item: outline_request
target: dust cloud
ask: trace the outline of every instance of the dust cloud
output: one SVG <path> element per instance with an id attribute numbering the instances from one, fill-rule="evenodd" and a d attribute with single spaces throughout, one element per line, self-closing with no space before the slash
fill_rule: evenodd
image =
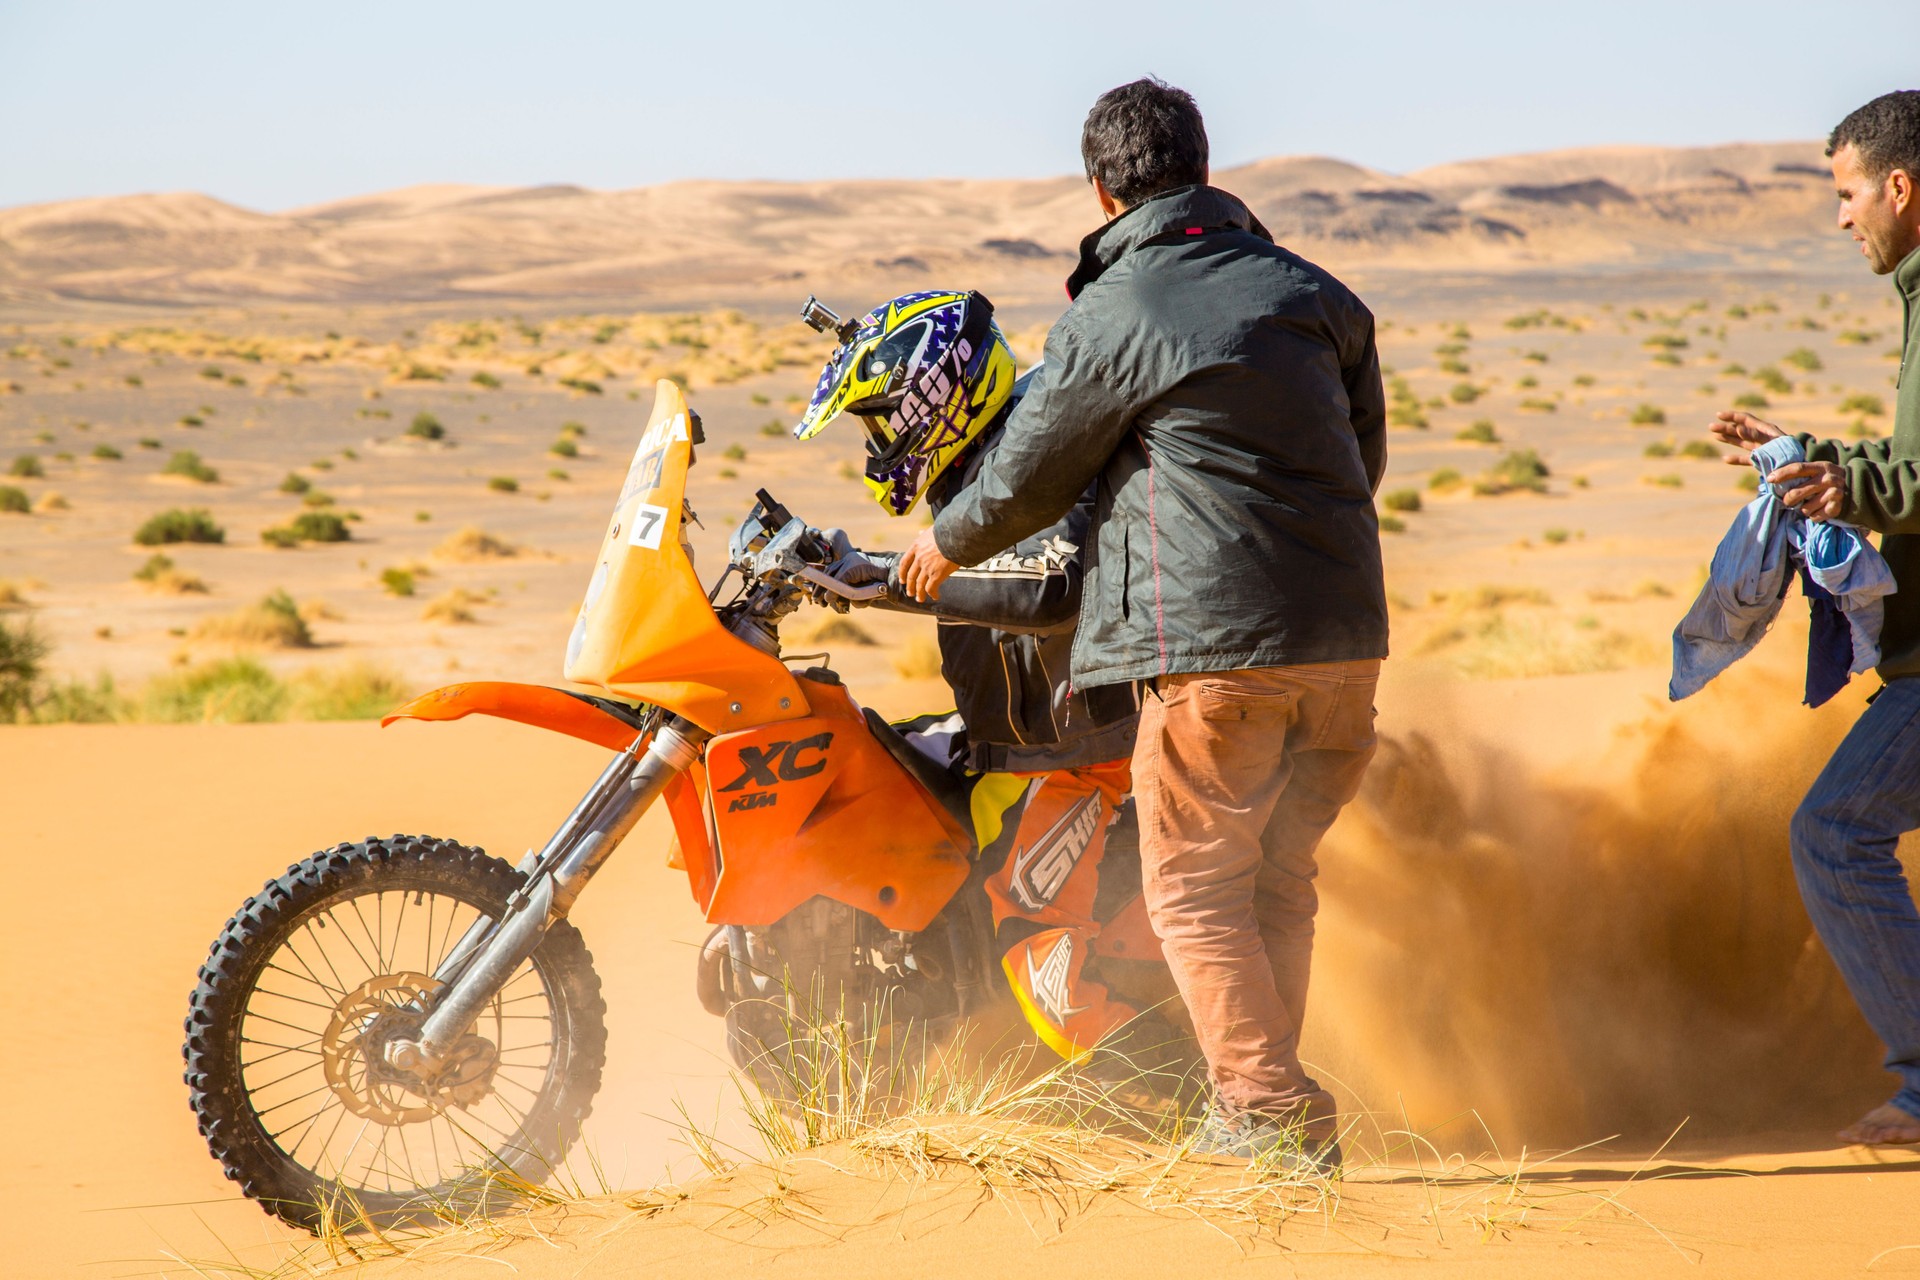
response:
<path id="1" fill-rule="evenodd" d="M 1786 837 L 1790 813 L 1859 709 L 1859 694 L 1829 712 L 1809 713 L 1783 679 L 1749 674 L 1619 731 L 1602 755 L 1567 776 L 1543 776 L 1522 740 L 1493 745 L 1415 734 L 1384 741 L 1364 791 L 1323 845 L 1316 975 L 1306 1050 L 1317 1066 L 1397 1128 L 1402 1105 L 1415 1127 L 1462 1130 L 1471 1111 L 1500 1144 L 1571 1146 L 1615 1135 L 1657 1141 L 1686 1120 L 1689 1137 L 1727 1139 L 1787 1130 L 1829 1133 L 1890 1092 L 1879 1043 L 1864 1024 L 1806 917 L 1794 885 Z"/>

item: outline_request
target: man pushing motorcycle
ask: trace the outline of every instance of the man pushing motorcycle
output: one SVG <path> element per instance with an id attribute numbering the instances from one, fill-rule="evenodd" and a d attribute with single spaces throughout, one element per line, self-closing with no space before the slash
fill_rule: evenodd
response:
<path id="1" fill-rule="evenodd" d="M 1111 1053 L 1123 1026 L 1125 1047 L 1104 1062 L 1121 1069 L 1166 1064 L 1166 1047 L 1180 1039 L 1163 1019 L 1114 991 L 1102 973 L 1127 962 L 1159 959 L 1139 894 L 1138 864 L 1117 855 L 1103 873 L 1109 834 L 1126 794 L 1139 704 L 1130 686 L 1074 691 L 1067 676 L 1080 605 L 1083 539 L 1091 516 L 1092 492 L 1062 518 L 1003 552 L 955 575 L 938 601 L 922 605 L 899 587 L 896 553 L 861 552 L 832 530 L 839 558 L 829 572 L 850 585 L 887 582 L 885 606 L 936 617 L 943 670 L 958 708 L 901 726 L 915 743 L 969 781 L 1002 970 L 1027 1020 L 1041 1040 L 1066 1059 L 1087 1060 L 1103 1042 Z M 866 484 L 883 510 L 899 518 L 925 500 L 935 515 L 969 484 L 998 442 L 1008 414 L 1043 369 L 1015 378 L 1014 358 L 981 293 L 907 293 L 846 324 L 811 298 L 803 314 L 812 325 L 839 338 L 795 435 L 807 440 L 844 414 L 861 419 L 868 437 Z"/>

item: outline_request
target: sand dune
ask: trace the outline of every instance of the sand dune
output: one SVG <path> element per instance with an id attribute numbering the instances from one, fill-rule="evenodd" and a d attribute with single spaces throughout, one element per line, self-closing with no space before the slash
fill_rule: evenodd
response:
<path id="1" fill-rule="evenodd" d="M 961 269 L 1010 300 L 1052 295 L 1089 218 L 1084 183 L 1063 177 L 1033 181 L 681 182 L 624 191 L 595 191 L 569 185 L 516 188 L 429 184 L 264 215 L 189 192 L 82 200 L 0 210 L 0 296 L 172 301 L 244 300 L 373 301 L 614 296 L 654 301 L 792 293 L 798 282 L 925 277 Z M 1360 261 L 1431 267 L 1724 259 L 1723 231 L 1733 225 L 1772 241 L 1805 238 L 1828 194 L 1818 143 L 1787 142 L 1684 149 L 1596 148 L 1462 162 L 1398 176 L 1325 157 L 1273 158 L 1219 171 L 1216 183 L 1243 196 L 1279 238 L 1338 267 Z"/>

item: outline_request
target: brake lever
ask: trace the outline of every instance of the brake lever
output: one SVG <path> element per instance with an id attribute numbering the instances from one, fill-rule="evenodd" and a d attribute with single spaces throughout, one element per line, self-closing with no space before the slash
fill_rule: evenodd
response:
<path id="1" fill-rule="evenodd" d="M 857 586 L 847 584 L 818 568 L 808 565 L 791 574 L 796 581 L 804 581 L 823 591 L 846 600 L 851 603 L 867 603 L 885 595 L 887 591 L 887 584 L 883 582 L 868 583 Z"/>

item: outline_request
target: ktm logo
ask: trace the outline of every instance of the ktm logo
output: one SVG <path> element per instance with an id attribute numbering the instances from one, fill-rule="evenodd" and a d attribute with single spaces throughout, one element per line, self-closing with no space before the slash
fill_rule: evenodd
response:
<path id="1" fill-rule="evenodd" d="M 750 787 L 775 787 L 781 782 L 792 782 L 819 774 L 826 768 L 825 754 L 833 739 L 831 731 L 793 742 L 775 742 L 763 747 L 744 746 L 740 749 L 739 760 L 744 770 L 737 778 L 718 788 L 719 792 L 731 792 Z M 803 759 L 804 753 L 817 753 L 813 759 Z"/>
<path id="2" fill-rule="evenodd" d="M 758 791 L 744 794 L 735 798 L 729 803 L 727 813 L 774 807 L 778 802 L 779 797 L 776 792 L 766 791 Z"/>

